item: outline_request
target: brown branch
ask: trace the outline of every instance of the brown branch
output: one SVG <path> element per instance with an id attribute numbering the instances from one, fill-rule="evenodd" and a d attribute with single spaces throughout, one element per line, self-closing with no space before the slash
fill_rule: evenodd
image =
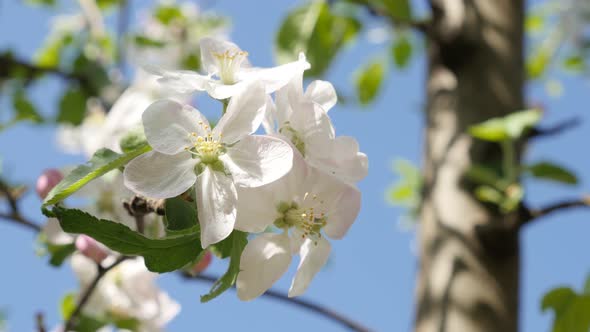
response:
<path id="1" fill-rule="evenodd" d="M 107 267 L 103 267 L 99 264 L 97 264 L 97 274 L 92 281 L 84 291 L 76 307 L 66 322 L 65 326 L 64 331 L 69 331 L 73 329 L 77 323 L 78 318 L 82 311 L 84 307 L 90 298 L 96 287 L 100 281 L 106 274 L 108 272 L 115 267 L 125 260 L 130 257 L 125 256 L 121 256 L 113 263 Z"/>
<path id="2" fill-rule="evenodd" d="M 581 124 L 581 119 L 578 117 L 573 117 L 550 127 L 546 127 L 542 128 L 538 127 L 531 129 L 527 136 L 528 139 L 533 138 L 543 138 L 552 136 L 560 134 L 566 131 L 576 127 Z"/>
<path id="3" fill-rule="evenodd" d="M 583 207 L 590 208 L 590 196 L 586 196 L 579 199 L 571 200 L 567 200 L 554 203 L 538 209 L 530 209 L 526 208 L 522 209 L 521 218 L 521 226 L 529 223 L 537 219 L 547 216 L 556 212 L 570 209 Z"/>
<path id="4" fill-rule="evenodd" d="M 352 331 L 364 332 L 371 331 L 370 329 L 357 322 L 354 321 L 344 315 L 313 302 L 297 298 L 291 298 L 281 292 L 275 290 L 269 289 L 261 296 L 269 298 L 304 309 L 321 316 L 348 328 Z M 187 280 L 194 280 L 207 282 L 209 283 L 213 283 L 217 281 L 219 277 L 204 274 L 200 274 L 193 276 L 183 273 L 182 276 Z"/>
<path id="5" fill-rule="evenodd" d="M 47 329 L 46 329 L 44 320 L 44 316 L 42 312 L 39 312 L 35 315 L 36 327 L 37 332 L 47 332 Z"/>
<path id="6" fill-rule="evenodd" d="M 40 226 L 24 217 L 20 212 L 17 197 L 8 185 L 2 181 L 0 181 L 0 191 L 3 197 L 5 197 L 9 205 L 10 209 L 10 213 L 0 213 L 0 218 L 6 220 L 11 221 L 29 228 L 37 232 L 41 232 L 41 226 Z"/>

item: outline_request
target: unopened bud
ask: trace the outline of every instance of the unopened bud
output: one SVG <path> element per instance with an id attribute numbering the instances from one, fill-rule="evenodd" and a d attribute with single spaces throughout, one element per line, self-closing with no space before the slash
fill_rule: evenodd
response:
<path id="1" fill-rule="evenodd" d="M 36 185 L 36 191 L 40 198 L 44 199 L 47 195 L 63 178 L 63 176 L 59 170 L 55 169 L 47 169 L 38 177 Z"/>
<path id="2" fill-rule="evenodd" d="M 207 268 L 210 264 L 212 260 L 212 256 L 211 252 L 207 251 L 201 259 L 192 267 L 190 272 L 192 275 L 196 275 L 202 272 L 207 269 Z"/>
<path id="3" fill-rule="evenodd" d="M 75 242 L 76 249 L 81 252 L 85 256 L 91 259 L 97 263 L 101 263 L 108 255 L 107 251 L 102 245 L 92 238 L 88 236 L 84 235 L 79 235 Z"/>

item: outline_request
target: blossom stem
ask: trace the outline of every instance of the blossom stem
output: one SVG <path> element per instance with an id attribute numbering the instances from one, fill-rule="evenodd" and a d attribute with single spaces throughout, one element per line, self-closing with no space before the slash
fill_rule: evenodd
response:
<path id="1" fill-rule="evenodd" d="M 84 291 L 76 307 L 66 322 L 65 326 L 64 331 L 69 331 L 73 329 L 77 323 L 79 317 L 84 307 L 90 298 L 96 287 L 102 278 L 109 271 L 118 265 L 122 262 L 130 257 L 125 256 L 121 256 L 113 263 L 107 267 L 103 267 L 99 264 L 97 264 L 97 274 L 88 287 Z"/>
<path id="2" fill-rule="evenodd" d="M 10 209 L 10 213 L 0 213 L 0 218 L 11 221 L 29 228 L 33 230 L 37 233 L 41 231 L 41 227 L 35 223 L 27 219 L 20 213 L 20 209 L 18 203 L 18 198 L 9 187 L 9 186 L 2 181 L 0 181 L 0 193 L 8 202 Z"/>
<path id="3" fill-rule="evenodd" d="M 356 322 L 340 313 L 334 311 L 319 304 L 310 301 L 297 298 L 291 298 L 281 292 L 275 290 L 269 289 L 262 296 L 295 306 L 299 308 L 304 309 L 340 324 L 346 327 L 352 331 L 365 332 L 371 331 L 370 329 L 360 323 Z M 194 280 L 212 283 L 216 282 L 219 278 L 215 276 L 204 274 L 200 274 L 193 276 L 185 274 L 181 275 L 188 280 Z"/>

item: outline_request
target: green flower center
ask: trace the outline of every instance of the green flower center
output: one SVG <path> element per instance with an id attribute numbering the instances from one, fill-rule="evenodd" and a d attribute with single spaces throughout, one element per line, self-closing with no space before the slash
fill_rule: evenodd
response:
<path id="1" fill-rule="evenodd" d="M 184 149 L 200 159 L 203 164 L 214 164 L 218 162 L 219 156 L 226 152 L 225 144 L 221 142 L 221 133 L 216 139 L 209 129 L 209 126 L 200 122 L 199 124 L 204 128 L 207 133 L 205 136 L 200 136 L 196 133 L 193 132 L 189 134 L 189 139 L 191 140 L 191 144 Z"/>
<path id="2" fill-rule="evenodd" d="M 217 58 L 219 70 L 218 75 L 220 79 L 223 83 L 228 85 L 235 84 L 237 81 L 235 74 L 237 72 L 241 65 L 248 55 L 248 53 L 243 51 L 232 53 L 228 50 L 223 53 L 214 53 L 213 55 Z"/>
<path id="3" fill-rule="evenodd" d="M 311 198 L 314 204 L 309 207 L 301 207 L 295 202 L 288 203 L 284 202 L 280 203 L 276 208 L 280 215 L 275 221 L 274 225 L 279 228 L 284 229 L 294 228 L 301 231 L 303 238 L 307 237 L 311 239 L 316 240 L 322 237 L 321 232 L 322 228 L 327 224 L 327 219 L 324 212 L 319 212 L 323 210 L 320 206 L 324 203 L 323 200 L 318 199 L 317 195 L 311 195 L 307 192 L 304 196 L 304 202 Z"/>
<path id="4" fill-rule="evenodd" d="M 304 156 L 305 156 L 305 143 L 302 138 L 300 134 L 296 130 L 291 127 L 289 122 L 286 122 L 284 126 L 282 126 L 279 130 L 279 132 L 289 138 L 292 143 L 300 153 Z"/>

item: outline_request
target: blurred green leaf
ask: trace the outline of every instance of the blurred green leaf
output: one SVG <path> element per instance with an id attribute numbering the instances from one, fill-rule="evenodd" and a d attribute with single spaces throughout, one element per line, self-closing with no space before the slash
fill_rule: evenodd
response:
<path id="1" fill-rule="evenodd" d="M 66 321 L 70 318 L 76 307 L 76 294 L 74 293 L 67 293 L 62 299 L 60 305 L 60 313 L 62 320 Z"/>
<path id="2" fill-rule="evenodd" d="M 320 76 L 325 72 L 332 62 L 336 55 L 344 45 L 354 39 L 360 30 L 361 24 L 356 18 L 332 13 L 328 4 L 321 1 L 315 1 L 296 8 L 288 14 L 279 28 L 276 38 L 276 58 L 279 63 L 284 63 L 296 60 L 300 51 L 304 52 L 312 68 L 304 73 L 309 76 Z"/>
<path id="3" fill-rule="evenodd" d="M 526 18 L 525 23 L 525 27 L 526 31 L 532 33 L 540 31 L 543 27 L 544 23 L 544 17 L 541 15 L 537 13 L 529 13 Z"/>
<path id="4" fill-rule="evenodd" d="M 175 20 L 182 21 L 185 19 L 184 15 L 181 9 L 177 5 L 169 4 L 161 4 L 156 7 L 153 14 L 155 18 L 165 25 L 168 25 Z"/>
<path id="5" fill-rule="evenodd" d="M 528 78 L 532 80 L 539 79 L 544 74 L 547 69 L 552 57 L 552 55 L 548 50 L 544 49 L 540 49 L 533 53 L 532 56 L 528 60 L 526 66 Z"/>
<path id="6" fill-rule="evenodd" d="M 172 231 L 181 231 L 195 227 L 198 223 L 197 211 L 195 202 L 189 202 L 180 197 L 166 199 L 165 204 L 166 228 Z"/>
<path id="7" fill-rule="evenodd" d="M 590 295 L 584 294 L 578 294 L 570 288 L 561 287 L 552 290 L 543 297 L 541 307 L 543 311 L 550 309 L 555 313 L 552 332 L 587 332 L 590 328 Z"/>
<path id="8" fill-rule="evenodd" d="M 549 162 L 539 162 L 525 167 L 525 171 L 529 172 L 535 178 L 554 181 L 567 184 L 571 184 L 573 185 L 578 183 L 578 180 L 575 174 L 571 171 L 559 165 Z"/>
<path id="9" fill-rule="evenodd" d="M 145 260 L 145 265 L 150 271 L 161 273 L 174 271 L 183 267 L 197 258 L 202 251 L 198 231 L 189 234 L 156 239 L 150 239 L 132 230 L 123 224 L 104 219 L 100 220 L 85 212 L 74 209 L 67 209 L 60 207 L 54 207 L 52 211 L 58 219 L 62 228 L 66 232 L 77 234 L 86 234 L 110 248 L 124 255 L 143 256 Z"/>
<path id="10" fill-rule="evenodd" d="M 476 164 L 471 166 L 467 172 L 466 177 L 473 182 L 478 184 L 490 186 L 500 191 L 504 191 L 509 185 L 502 177 L 501 173 L 494 169 L 490 167 Z"/>
<path id="11" fill-rule="evenodd" d="M 235 284 L 239 270 L 241 254 L 248 242 L 247 238 L 248 234 L 237 230 L 234 230 L 229 237 L 222 241 L 224 243 L 219 246 L 218 250 L 224 254 L 231 250 L 229 267 L 225 274 L 213 284 L 208 294 L 201 296 L 201 302 L 207 302 L 215 298 L 220 295 Z"/>
<path id="12" fill-rule="evenodd" d="M 476 188 L 475 195 L 477 199 L 483 202 L 494 203 L 492 204 L 500 205 L 504 198 L 503 194 L 500 191 L 493 187 L 485 185 Z"/>
<path id="13" fill-rule="evenodd" d="M 99 149 L 86 164 L 80 165 L 73 170 L 59 183 L 49 192 L 43 203 L 43 206 L 52 205 L 58 203 L 71 195 L 89 182 L 111 171 L 123 166 L 136 157 L 151 150 L 150 145 L 145 145 L 135 150 L 121 155 L 108 149 Z"/>
<path id="14" fill-rule="evenodd" d="M 165 46 L 167 44 L 164 42 L 159 40 L 153 39 L 147 36 L 143 35 L 136 35 L 132 37 L 132 39 L 135 44 L 136 45 L 140 47 L 146 47 L 161 48 Z"/>
<path id="15" fill-rule="evenodd" d="M 578 73 L 582 72 L 586 70 L 586 65 L 584 57 L 583 57 L 579 55 L 571 55 L 573 56 L 566 57 L 564 60 L 563 65 L 565 69 L 573 72 Z"/>
<path id="16" fill-rule="evenodd" d="M 40 67 L 49 68 L 55 68 L 60 65 L 61 55 L 65 48 L 73 42 L 73 36 L 69 33 L 64 32 L 58 35 L 50 35 L 47 39 L 42 47 L 36 51 L 34 58 L 35 63 Z"/>
<path id="17" fill-rule="evenodd" d="M 121 139 L 119 143 L 120 148 L 124 153 L 128 153 L 133 151 L 147 144 L 147 140 L 142 126 L 137 126 L 126 133 Z"/>
<path id="18" fill-rule="evenodd" d="M 469 128 L 469 132 L 472 136 L 486 141 L 499 142 L 511 139 L 518 139 L 523 135 L 525 131 L 535 126 L 541 119 L 542 113 L 538 110 L 533 109 L 513 113 L 501 118 L 493 118 L 479 124 L 474 125 Z"/>
<path id="19" fill-rule="evenodd" d="M 59 106 L 59 112 L 56 121 L 60 123 L 66 123 L 74 125 L 78 125 L 82 123 L 86 112 L 86 104 L 87 96 L 78 87 L 73 87 L 65 92 L 60 101 Z"/>
<path id="20" fill-rule="evenodd" d="M 392 52 L 394 63 L 398 69 L 403 69 L 408 65 L 412 55 L 412 45 L 409 39 L 405 34 L 400 34 L 395 40 L 392 46 Z"/>
<path id="21" fill-rule="evenodd" d="M 412 10 L 410 0 L 381 0 L 390 15 L 394 18 L 401 20 L 410 20 L 412 17 Z"/>
<path id="22" fill-rule="evenodd" d="M 26 0 L 26 4 L 27 3 L 34 5 L 55 6 L 57 2 L 56 0 Z"/>
<path id="23" fill-rule="evenodd" d="M 39 123 L 43 122 L 43 118 L 40 116 L 35 107 L 25 94 L 24 90 L 19 89 L 13 96 L 13 106 L 16 114 L 14 120 L 17 121 L 30 121 L 34 123 Z"/>
<path id="24" fill-rule="evenodd" d="M 65 245 L 59 245 L 47 244 L 47 249 L 50 255 L 49 263 L 53 266 L 57 267 L 61 266 L 66 259 L 77 250 L 74 243 Z"/>
<path id="25" fill-rule="evenodd" d="M 385 73 L 385 66 L 381 60 L 373 60 L 364 66 L 357 75 L 355 84 L 359 101 L 362 105 L 366 105 L 374 101 L 380 89 L 384 79 Z"/>

